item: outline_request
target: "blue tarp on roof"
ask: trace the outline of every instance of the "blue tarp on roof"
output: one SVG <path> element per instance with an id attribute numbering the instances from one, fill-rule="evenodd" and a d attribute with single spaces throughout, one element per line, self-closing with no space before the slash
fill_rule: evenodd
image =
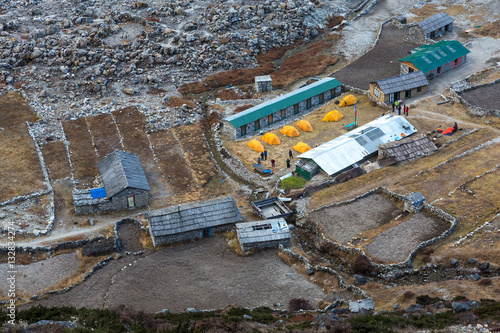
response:
<path id="1" fill-rule="evenodd" d="M 90 194 L 92 199 L 105 198 L 106 196 L 106 192 L 105 188 L 100 188 L 96 189 L 91 189 Z"/>

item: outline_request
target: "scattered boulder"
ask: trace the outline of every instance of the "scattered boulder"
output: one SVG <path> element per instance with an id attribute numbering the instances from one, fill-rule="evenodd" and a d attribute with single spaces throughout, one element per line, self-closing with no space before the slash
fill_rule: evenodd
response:
<path id="1" fill-rule="evenodd" d="M 490 267 L 490 263 L 488 262 L 482 262 L 478 267 L 480 271 L 487 271 Z"/>
<path id="2" fill-rule="evenodd" d="M 354 284 L 357 285 L 365 285 L 367 282 L 367 278 L 362 275 L 355 275 L 354 280 Z"/>
<path id="3" fill-rule="evenodd" d="M 476 260 L 478 259 L 473 258 L 469 258 L 467 261 L 467 263 L 472 265 L 476 265 L 478 261 Z"/>
<path id="4" fill-rule="evenodd" d="M 457 267 L 459 263 L 457 259 L 450 259 L 450 265 L 454 267 Z"/>
<path id="5" fill-rule="evenodd" d="M 315 271 L 313 270 L 315 269 L 309 268 L 306 270 L 306 274 L 309 275 L 313 275 Z"/>
<path id="6" fill-rule="evenodd" d="M 471 278 L 473 281 L 477 281 L 481 279 L 481 276 L 477 273 L 476 273 L 472 275 Z"/>
<path id="7" fill-rule="evenodd" d="M 121 91 L 124 91 L 122 92 L 128 95 L 134 95 L 135 93 L 134 89 L 132 88 L 125 88 Z"/>
<path id="8" fill-rule="evenodd" d="M 406 310 L 407 313 L 422 312 L 424 311 L 423 306 L 420 304 L 411 304 Z"/>

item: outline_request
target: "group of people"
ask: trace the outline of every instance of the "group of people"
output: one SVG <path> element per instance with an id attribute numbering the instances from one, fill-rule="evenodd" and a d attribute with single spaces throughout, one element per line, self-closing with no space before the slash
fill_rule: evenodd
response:
<path id="1" fill-rule="evenodd" d="M 392 103 L 392 112 L 395 112 L 396 106 L 398 110 L 398 115 L 401 115 L 401 111 L 403 111 L 403 115 L 408 116 L 409 107 L 403 104 L 402 106 L 402 101 L 397 101 Z"/>
<path id="2" fill-rule="evenodd" d="M 264 150 L 260 155 L 257 160 L 258 163 L 256 164 L 261 164 L 261 161 L 267 160 L 268 153 L 267 150 Z M 291 167 L 291 159 L 293 159 L 293 153 L 291 149 L 289 149 L 289 156 L 286 160 L 287 169 Z M 276 168 L 276 161 L 275 159 L 271 159 L 271 166 L 272 168 Z"/>

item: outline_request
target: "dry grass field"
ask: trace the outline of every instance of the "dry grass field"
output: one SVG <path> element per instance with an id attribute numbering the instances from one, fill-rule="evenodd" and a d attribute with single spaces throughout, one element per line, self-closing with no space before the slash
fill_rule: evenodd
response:
<path id="1" fill-rule="evenodd" d="M 45 183 L 39 159 L 36 151 L 35 144 L 29 134 L 26 121 L 33 122 L 37 120 L 37 116 L 32 111 L 25 99 L 17 91 L 0 95 L 0 171 L 0 202 L 8 200 L 14 197 L 28 194 L 46 189 L 47 185 Z"/>
<path id="2" fill-rule="evenodd" d="M 108 114 L 104 114 L 98 116 L 92 117 L 88 117 L 87 120 L 93 140 L 99 158 L 103 158 L 115 150 L 123 149 L 122 145 L 121 145 L 117 127 L 114 122 L 112 115 Z"/>
<path id="3" fill-rule="evenodd" d="M 51 181 L 55 181 L 67 177 L 71 177 L 71 172 L 67 154 L 66 148 L 63 142 L 49 142 L 44 145 L 42 149 L 43 154 L 45 163 L 48 169 Z"/>

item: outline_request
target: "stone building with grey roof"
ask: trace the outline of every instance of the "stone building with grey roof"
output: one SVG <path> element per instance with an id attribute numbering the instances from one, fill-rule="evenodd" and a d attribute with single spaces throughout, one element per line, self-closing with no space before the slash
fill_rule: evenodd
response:
<path id="1" fill-rule="evenodd" d="M 138 155 L 116 150 L 97 163 L 104 184 L 103 188 L 76 190 L 73 191 L 73 200 L 76 214 L 90 214 L 113 210 L 133 209 L 139 207 L 147 206 L 149 197 L 148 193 L 150 189 L 146 176 L 139 160 Z"/>
<path id="2" fill-rule="evenodd" d="M 378 146 L 378 158 L 380 166 L 386 166 L 407 160 L 421 157 L 432 153 L 438 149 L 431 139 L 423 134 L 416 135 L 396 141 L 391 142 L 384 144 Z"/>
<path id="3" fill-rule="evenodd" d="M 450 32 L 453 31 L 453 18 L 446 13 L 445 12 L 441 12 L 421 21 L 417 23 L 417 26 L 422 29 L 428 39 L 433 39 L 442 35 L 446 32 Z"/>
<path id="4" fill-rule="evenodd" d="M 262 248 L 277 247 L 281 244 L 285 247 L 289 247 L 291 238 L 289 228 L 286 222 L 282 217 L 278 219 L 272 219 L 268 220 L 242 223 L 237 223 L 236 226 L 237 236 L 241 247 L 244 252 L 247 252 L 256 249 Z"/>
<path id="5" fill-rule="evenodd" d="M 384 103 L 391 103 L 395 101 L 413 97 L 426 93 L 428 89 L 428 82 L 424 74 L 420 71 L 402 75 L 380 80 L 374 82 L 370 82 L 370 92 L 371 96 Z"/>
<path id="6" fill-rule="evenodd" d="M 236 204 L 231 196 L 202 202 L 192 203 L 169 207 L 149 212 L 149 225 L 151 237 L 154 245 L 167 244 L 188 240 L 211 237 L 215 233 L 229 229 L 233 227 L 235 223 L 242 221 L 242 218 Z"/>

